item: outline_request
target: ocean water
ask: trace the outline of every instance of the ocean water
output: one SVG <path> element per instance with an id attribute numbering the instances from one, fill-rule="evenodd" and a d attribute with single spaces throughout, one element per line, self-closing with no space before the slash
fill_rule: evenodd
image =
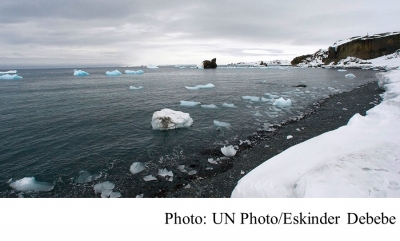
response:
<path id="1" fill-rule="evenodd" d="M 24 78 L 19 80 L 0 80 L 0 197 L 101 197 L 95 193 L 93 187 L 97 183 L 108 181 L 115 183 L 114 191 L 125 197 L 135 197 L 140 194 L 146 197 L 155 197 L 177 189 L 208 172 L 208 176 L 216 175 L 235 164 L 217 165 L 208 162 L 208 158 L 216 158 L 214 150 L 240 140 L 245 141 L 247 136 L 256 131 L 264 130 L 289 118 L 301 116 L 316 102 L 332 94 L 350 90 L 367 82 L 375 80 L 375 72 L 364 70 L 351 70 L 340 72 L 334 69 L 270 68 L 219 68 L 212 70 L 166 67 L 157 69 L 135 68 L 116 68 L 123 73 L 127 70 L 144 70 L 144 74 L 134 75 L 106 76 L 105 72 L 115 70 L 115 68 L 89 68 L 81 70 L 89 72 L 89 76 L 73 76 L 73 69 L 44 69 L 18 70 L 17 74 Z M 152 129 L 151 120 L 153 113 L 164 108 L 168 108 L 189 113 L 195 123 L 189 128 L 161 131 Z M 50 191 L 20 191 L 13 188 L 12 183 L 27 177 L 34 177 L 38 185 L 44 183 L 54 186 Z M 200 106 L 186 107 L 180 105 L 180 100 L 200 102 L 205 105 L 214 104 L 219 108 L 207 109 Z M 145 171 L 132 175 L 129 169 L 133 162 L 144 163 Z M 273 106 L 274 99 L 279 97 L 291 100 L 292 105 L 288 107 Z M 184 87 L 209 84 L 215 84 L 214 88 L 189 90 Z M 164 168 L 173 172 L 173 178 L 159 176 L 158 171 Z M 230 123 L 230 127 L 219 127 L 214 124 L 214 120 Z M 241 98 L 245 96 L 263 97 L 262 101 L 253 101 Z M 151 174 L 158 180 L 146 181 L 142 178 Z M 224 103 L 234 104 L 236 108 L 222 107 Z M 353 73 L 357 78 L 344 78 L 347 73 Z M 138 90 L 131 90 L 130 86 L 144 86 Z M 306 88 L 294 87 L 303 83 Z"/>

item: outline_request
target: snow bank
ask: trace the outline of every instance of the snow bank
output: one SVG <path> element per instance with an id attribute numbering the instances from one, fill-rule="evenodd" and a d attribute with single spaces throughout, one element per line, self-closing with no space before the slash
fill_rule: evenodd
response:
<path id="1" fill-rule="evenodd" d="M 232 192 L 232 197 L 358 197 L 400 197 L 400 183 L 399 179 L 400 167 L 400 127 L 399 123 L 400 115 L 400 71 L 392 71 L 390 72 L 377 74 L 380 86 L 387 91 L 382 95 L 384 100 L 378 105 L 367 111 L 367 116 L 355 115 L 349 120 L 347 125 L 321 135 L 294 146 L 266 161 L 242 178 Z"/>
<path id="2" fill-rule="evenodd" d="M 142 74 L 145 72 L 142 70 L 134 71 L 132 70 L 125 70 L 125 74 Z"/>
<path id="3" fill-rule="evenodd" d="M 75 68 L 74 72 L 74 76 L 88 76 L 89 74 L 89 73 L 82 70 L 76 70 Z"/>
<path id="4" fill-rule="evenodd" d="M 195 105 L 200 105 L 201 103 L 202 102 L 188 101 L 181 100 L 180 103 L 181 106 L 190 107 L 197 106 Z"/>
<path id="5" fill-rule="evenodd" d="M 118 76 L 122 74 L 120 71 L 116 70 L 112 71 L 106 71 L 106 75 L 109 76 Z"/>
<path id="6" fill-rule="evenodd" d="M 53 189 L 53 185 L 49 183 L 41 182 L 37 182 L 35 179 L 35 177 L 25 177 L 23 178 L 10 183 L 9 186 L 16 190 L 24 192 L 33 191 L 50 191 Z"/>
<path id="7" fill-rule="evenodd" d="M 16 74 L 3 74 L 5 75 L 0 75 L 0 79 L 7 80 L 15 80 L 22 79 L 22 77 Z"/>
<path id="8" fill-rule="evenodd" d="M 163 110 L 154 112 L 151 123 L 153 129 L 162 130 L 166 130 L 180 128 L 188 127 L 192 125 L 193 121 L 193 120 L 188 113 L 186 113 L 169 109 L 161 109 Z"/>
<path id="9" fill-rule="evenodd" d="M 280 98 L 274 101 L 273 104 L 274 106 L 281 107 L 288 107 L 292 105 L 292 103 L 290 99 L 286 99 L 286 100 L 282 97 L 280 97 Z"/>
<path id="10" fill-rule="evenodd" d="M 136 87 L 134 86 L 130 86 L 131 91 L 132 90 L 136 90 L 143 89 L 143 87 L 142 86 Z"/>
<path id="11" fill-rule="evenodd" d="M 208 84 L 204 85 L 196 85 L 195 87 L 191 87 L 185 86 L 186 89 L 192 90 L 196 90 L 209 88 L 213 88 L 216 86 L 211 83 Z"/>

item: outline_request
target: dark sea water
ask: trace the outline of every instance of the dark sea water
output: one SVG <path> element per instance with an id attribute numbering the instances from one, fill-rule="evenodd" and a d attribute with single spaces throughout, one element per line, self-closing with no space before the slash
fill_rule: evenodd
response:
<path id="1" fill-rule="evenodd" d="M 89 76 L 81 77 L 73 75 L 73 69 L 46 69 L 18 70 L 17 74 L 24 78 L 17 80 L 0 80 L 0 197 L 100 197 L 94 191 L 93 186 L 98 183 L 108 181 L 115 183 L 113 191 L 118 192 L 124 197 L 135 197 L 141 194 L 145 197 L 155 197 L 176 189 L 207 172 L 211 172 L 208 176 L 217 175 L 230 165 L 215 165 L 208 162 L 208 158 L 214 158 L 215 152 L 211 151 L 240 140 L 245 141 L 247 136 L 256 131 L 264 130 L 286 119 L 303 115 L 315 102 L 332 94 L 350 90 L 369 81 L 375 80 L 375 72 L 365 70 L 351 70 L 340 72 L 333 69 L 266 68 L 221 68 L 209 70 L 187 68 L 161 67 L 157 69 L 135 68 L 117 68 L 120 72 L 142 69 L 146 73 L 139 75 L 106 76 L 105 72 L 116 68 L 88 68 L 83 70 L 89 72 Z M 153 113 L 164 108 L 168 108 L 189 113 L 195 123 L 189 128 L 161 131 L 152 129 L 151 120 Z M 34 177 L 39 184 L 43 182 L 53 186 L 52 191 L 17 191 L 9 185 L 26 177 Z M 217 109 L 205 109 L 200 106 L 188 107 L 180 106 L 180 100 L 193 101 L 217 105 Z M 292 106 L 282 108 L 274 106 L 271 95 L 292 99 Z M 133 162 L 142 162 L 146 167 L 144 171 L 134 175 L 129 170 Z M 157 176 L 158 170 L 164 168 L 174 173 L 173 179 Z M 209 84 L 215 84 L 214 88 L 194 90 L 189 90 L 184 87 Z M 230 127 L 219 127 L 214 125 L 214 120 L 231 123 Z M 244 100 L 242 96 L 264 97 L 263 101 Z M 153 175 L 158 180 L 145 182 L 142 177 Z M 237 108 L 222 107 L 223 103 L 233 103 Z M 352 79 L 344 78 L 349 72 L 357 76 Z M 139 90 L 130 90 L 130 86 L 144 86 Z M 306 84 L 306 88 L 293 87 L 299 84 Z"/>

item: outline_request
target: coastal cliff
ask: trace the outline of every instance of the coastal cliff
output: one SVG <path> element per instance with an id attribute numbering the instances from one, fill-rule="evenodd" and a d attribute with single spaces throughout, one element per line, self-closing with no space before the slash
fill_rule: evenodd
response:
<path id="1" fill-rule="evenodd" d="M 313 54 L 300 56 L 293 59 L 290 64 L 294 65 L 312 63 L 315 65 L 324 65 L 335 64 L 341 60 L 350 56 L 365 60 L 372 59 L 393 53 L 400 49 L 400 32 L 389 32 L 391 33 L 374 34 L 376 35 L 360 37 L 360 36 L 350 38 L 346 40 L 337 41 L 331 46 L 324 50 L 320 50 Z"/>

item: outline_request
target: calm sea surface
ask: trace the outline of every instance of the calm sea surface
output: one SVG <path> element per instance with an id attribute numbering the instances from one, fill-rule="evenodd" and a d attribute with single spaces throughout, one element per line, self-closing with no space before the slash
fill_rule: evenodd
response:
<path id="1" fill-rule="evenodd" d="M 206 148 L 215 148 L 229 144 L 236 140 L 246 140 L 246 136 L 258 130 L 269 128 L 270 124 L 301 115 L 315 102 L 333 93 L 350 90 L 357 86 L 375 79 L 374 71 L 358 70 L 338 71 L 334 69 L 261 68 L 220 68 L 213 70 L 206 70 L 186 68 L 162 67 L 158 69 L 134 68 L 117 68 L 119 71 L 143 69 L 144 75 L 123 74 L 115 77 L 106 76 L 105 72 L 116 68 L 93 68 L 83 69 L 91 74 L 84 77 L 73 76 L 73 69 L 48 69 L 18 70 L 17 74 L 24 78 L 17 80 L 0 80 L 0 197 L 95 197 L 93 185 L 100 182 L 109 181 L 115 184 L 114 191 L 121 193 L 122 197 L 155 196 L 154 190 L 173 188 L 179 176 L 190 182 L 200 167 L 208 170 L 219 169 L 207 160 L 212 157 L 200 153 Z M 151 120 L 153 113 L 164 108 L 168 108 L 189 113 L 195 122 L 190 128 L 162 131 L 151 129 Z M 52 190 L 39 192 L 14 190 L 9 184 L 26 177 L 35 177 L 36 182 L 54 185 Z M 209 109 L 200 106 L 188 107 L 179 105 L 181 100 L 200 102 L 204 105 L 214 104 L 219 108 Z M 292 106 L 282 108 L 273 105 L 273 98 L 291 99 Z M 133 162 L 142 162 L 146 170 L 134 175 L 129 170 Z M 174 179 L 166 180 L 156 174 L 162 167 L 174 173 Z M 184 87 L 209 84 L 215 84 L 214 88 L 189 90 Z M 214 124 L 214 120 L 230 123 L 231 127 L 219 127 Z M 262 101 L 245 100 L 241 96 L 263 97 Z M 151 174 L 158 180 L 145 182 L 142 178 Z M 223 103 L 235 104 L 236 108 L 222 107 Z M 344 78 L 349 72 L 357 76 L 352 79 Z M 130 86 L 144 86 L 139 90 L 131 90 Z M 306 84 L 306 88 L 293 87 L 299 84 Z M 194 160 L 201 165 L 193 164 Z"/>

